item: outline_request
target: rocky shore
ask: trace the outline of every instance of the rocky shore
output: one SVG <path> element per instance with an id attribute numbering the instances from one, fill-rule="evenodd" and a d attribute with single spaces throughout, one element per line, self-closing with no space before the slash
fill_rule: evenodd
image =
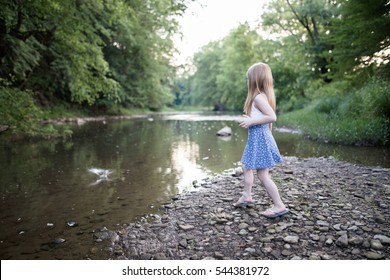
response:
<path id="1" fill-rule="evenodd" d="M 147 216 L 125 227 L 112 231 L 105 229 L 95 232 L 94 237 L 96 242 L 108 241 L 109 245 L 106 249 L 110 254 L 112 259 L 253 259 L 335 260 L 344 259 L 390 259 L 390 169 L 361 166 L 339 161 L 332 158 L 315 158 L 303 159 L 292 157 L 285 157 L 284 162 L 272 170 L 272 176 L 280 191 L 282 197 L 291 213 L 273 220 L 259 214 L 271 205 L 271 201 L 257 180 L 254 189 L 254 198 L 256 202 L 252 207 L 235 209 L 232 205 L 241 195 L 243 184 L 242 172 L 237 169 L 201 182 L 195 182 L 195 191 L 176 196 L 161 207 L 158 213 Z"/>

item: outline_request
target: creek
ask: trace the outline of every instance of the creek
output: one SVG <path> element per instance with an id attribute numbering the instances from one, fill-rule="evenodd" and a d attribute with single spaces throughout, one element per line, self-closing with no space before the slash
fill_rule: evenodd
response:
<path id="1" fill-rule="evenodd" d="M 160 206 L 174 196 L 183 192 L 194 191 L 193 182 L 221 173 L 228 169 L 237 168 L 246 142 L 247 131 L 238 126 L 236 115 L 223 115 L 208 113 L 182 113 L 154 115 L 137 119 L 93 121 L 71 127 L 74 133 L 70 140 L 30 141 L 1 144 L 0 157 L 1 228 L 0 233 L 0 259 L 104 259 L 109 257 L 103 246 L 93 239 L 93 233 L 105 227 L 112 229 L 128 224 L 148 214 L 156 212 Z M 306 139 L 302 135 L 275 131 L 274 135 L 283 156 L 312 157 L 330 157 L 362 165 L 390 167 L 390 147 L 351 147 L 317 143 Z M 232 127 L 232 137 L 217 137 L 216 132 L 225 126 Z M 88 170 L 92 168 L 99 168 L 112 171 L 107 178 L 102 178 Z"/>

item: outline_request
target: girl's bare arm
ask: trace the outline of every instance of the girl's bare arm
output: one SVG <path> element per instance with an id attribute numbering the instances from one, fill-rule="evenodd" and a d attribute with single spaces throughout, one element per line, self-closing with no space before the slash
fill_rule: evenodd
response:
<path id="1" fill-rule="evenodd" d="M 254 102 L 255 106 L 262 112 L 263 116 L 261 117 L 256 118 L 252 118 L 246 115 L 242 116 L 244 117 L 240 122 L 240 126 L 244 128 L 247 128 L 254 125 L 271 123 L 276 121 L 277 118 L 275 113 L 271 106 L 269 104 L 267 98 L 265 94 L 260 94 L 255 97 Z"/>

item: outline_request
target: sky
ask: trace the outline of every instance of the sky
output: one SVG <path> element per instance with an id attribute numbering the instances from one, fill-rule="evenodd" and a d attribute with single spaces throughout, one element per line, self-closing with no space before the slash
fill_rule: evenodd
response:
<path id="1" fill-rule="evenodd" d="M 199 0 L 191 2 L 184 15 L 180 20 L 181 30 L 183 37 L 181 40 L 178 35 L 175 39 L 175 45 L 179 52 L 174 63 L 178 65 L 186 62 L 186 59 L 193 56 L 201 47 L 212 41 L 218 40 L 223 38 L 233 29 L 241 23 L 247 22 L 253 27 L 260 19 L 261 15 L 264 10 L 263 7 L 267 0 Z"/>

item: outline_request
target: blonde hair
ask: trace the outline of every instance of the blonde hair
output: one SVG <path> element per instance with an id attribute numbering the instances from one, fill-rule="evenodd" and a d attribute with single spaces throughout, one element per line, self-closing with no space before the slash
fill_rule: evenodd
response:
<path id="1" fill-rule="evenodd" d="M 248 94 L 244 106 L 244 112 L 246 115 L 250 115 L 253 102 L 256 96 L 261 93 L 265 93 L 267 97 L 268 102 L 274 111 L 276 110 L 276 102 L 273 85 L 273 79 L 271 69 L 267 64 L 259 62 L 253 65 L 248 69 L 247 74 Z"/>

